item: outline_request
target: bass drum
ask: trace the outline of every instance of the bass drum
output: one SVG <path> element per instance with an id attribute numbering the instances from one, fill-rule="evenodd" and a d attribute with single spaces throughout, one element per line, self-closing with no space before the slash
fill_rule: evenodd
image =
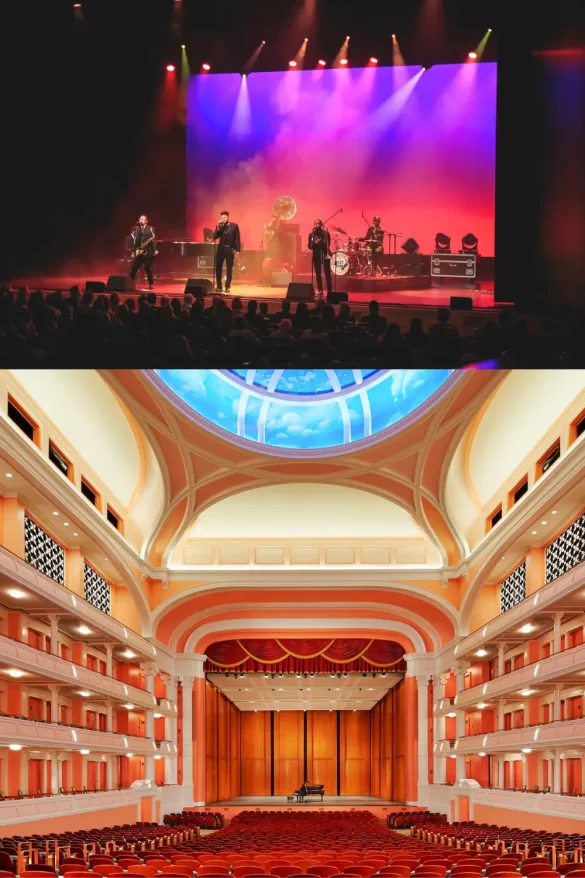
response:
<path id="1" fill-rule="evenodd" d="M 331 261 L 331 271 L 338 276 L 343 276 L 347 274 L 349 270 L 349 265 L 350 261 L 348 256 L 343 250 L 338 250 L 333 255 Z"/>

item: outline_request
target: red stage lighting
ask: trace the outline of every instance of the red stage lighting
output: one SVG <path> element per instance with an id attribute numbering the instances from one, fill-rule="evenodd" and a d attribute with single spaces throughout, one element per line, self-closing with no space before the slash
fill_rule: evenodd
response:
<path id="1" fill-rule="evenodd" d="M 169 72 L 174 72 L 175 70 L 175 66 L 171 64 L 169 64 L 166 66 L 166 70 Z"/>
<path id="2" fill-rule="evenodd" d="M 322 67 L 326 66 L 326 61 L 322 59 L 321 58 L 318 62 L 318 65 Z"/>
<path id="3" fill-rule="evenodd" d="M 369 60 L 371 64 L 376 64 L 378 63 L 378 59 L 374 57 L 371 57 Z"/>
<path id="4" fill-rule="evenodd" d="M 473 51 L 471 52 L 469 52 L 468 57 L 472 60 L 476 60 L 477 58 L 477 53 Z"/>
<path id="5" fill-rule="evenodd" d="M 206 72 L 210 71 L 211 68 L 209 64 L 207 63 L 203 63 L 202 66 L 202 70 L 206 71 Z"/>
<path id="6" fill-rule="evenodd" d="M 288 62 L 289 67 L 294 68 L 297 66 L 297 62 L 294 60 L 292 60 Z"/>
<path id="7" fill-rule="evenodd" d="M 346 65 L 348 64 L 348 60 L 344 58 L 342 59 L 341 59 L 339 63 L 342 65 Z"/>

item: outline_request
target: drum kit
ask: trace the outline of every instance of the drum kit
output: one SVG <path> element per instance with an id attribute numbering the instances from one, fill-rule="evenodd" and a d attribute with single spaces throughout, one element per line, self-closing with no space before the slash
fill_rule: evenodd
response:
<path id="1" fill-rule="evenodd" d="M 376 269 L 373 263 L 372 255 L 380 244 L 379 242 L 350 235 L 339 227 L 333 227 L 334 234 L 331 263 L 331 272 L 338 276 L 372 277 L 376 275 Z M 347 237 L 346 242 L 340 243 L 340 235 Z"/>

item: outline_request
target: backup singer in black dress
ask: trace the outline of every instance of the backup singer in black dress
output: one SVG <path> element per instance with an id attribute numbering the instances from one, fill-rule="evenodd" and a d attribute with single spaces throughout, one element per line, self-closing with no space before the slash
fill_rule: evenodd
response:
<path id="1" fill-rule="evenodd" d="M 323 227 L 322 220 L 316 219 L 308 240 L 308 247 L 312 252 L 313 265 L 314 265 L 319 295 L 323 296 L 323 287 L 322 268 L 324 267 L 327 290 L 328 295 L 332 292 L 330 234 Z"/>
<path id="2" fill-rule="evenodd" d="M 141 215 L 138 221 L 138 227 L 134 236 L 134 261 L 130 272 L 130 276 L 135 279 L 139 269 L 143 266 L 148 279 L 149 289 L 153 288 L 154 280 L 152 269 L 156 253 L 156 244 L 155 229 L 149 224 L 147 215 Z"/>
<path id="3" fill-rule="evenodd" d="M 237 224 L 229 221 L 229 211 L 222 211 L 220 215 L 220 220 L 216 226 L 213 236 L 214 240 L 220 240 L 217 249 L 215 265 L 216 273 L 216 292 L 222 292 L 222 272 L 224 260 L 226 263 L 226 292 L 230 291 L 232 277 L 233 265 L 235 253 L 239 253 L 241 249 L 240 232 Z"/>

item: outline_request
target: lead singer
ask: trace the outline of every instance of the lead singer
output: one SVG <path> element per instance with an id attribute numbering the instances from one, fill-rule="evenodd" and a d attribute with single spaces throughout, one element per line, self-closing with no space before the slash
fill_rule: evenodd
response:
<path id="1" fill-rule="evenodd" d="M 239 253 L 241 249 L 240 234 L 238 225 L 229 221 L 229 212 L 225 210 L 221 212 L 219 221 L 215 228 L 213 236 L 214 240 L 219 240 L 215 261 L 216 279 L 216 292 L 222 292 L 222 272 L 224 260 L 226 263 L 226 285 L 225 292 L 229 294 L 231 285 L 234 257 L 235 253 Z"/>
<path id="2" fill-rule="evenodd" d="M 323 287 L 322 268 L 324 267 L 327 290 L 328 296 L 332 291 L 331 264 L 330 235 L 328 231 L 323 228 L 322 220 L 318 219 L 314 221 L 314 227 L 309 236 L 308 247 L 312 252 L 312 257 L 318 288 L 319 296 L 323 296 Z"/>

